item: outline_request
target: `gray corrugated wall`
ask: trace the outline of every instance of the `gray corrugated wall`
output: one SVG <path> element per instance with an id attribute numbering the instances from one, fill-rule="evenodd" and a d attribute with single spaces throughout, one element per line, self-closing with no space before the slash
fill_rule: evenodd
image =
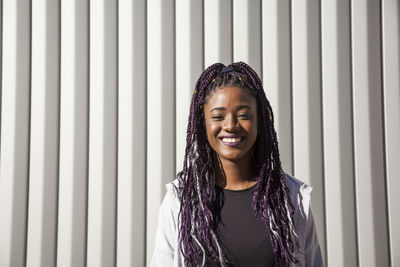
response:
<path id="1" fill-rule="evenodd" d="M 274 109 L 282 161 L 285 171 L 313 186 L 312 205 L 325 260 L 328 266 L 400 266 L 400 212 L 397 206 L 400 201 L 400 70 L 400 3 L 396 0 L 202 0 L 2 0 L 1 5 L 1 54 L 0 233 L 0 266 L 149 266 L 152 253 L 159 206 L 165 193 L 164 184 L 172 180 L 182 165 L 189 104 L 195 82 L 204 68 L 217 61 L 227 64 L 241 60 L 250 64 L 263 79 L 265 91 Z"/>

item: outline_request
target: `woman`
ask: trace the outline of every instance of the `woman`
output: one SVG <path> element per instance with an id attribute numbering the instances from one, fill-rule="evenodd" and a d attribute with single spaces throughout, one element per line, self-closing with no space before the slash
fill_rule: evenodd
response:
<path id="1" fill-rule="evenodd" d="M 272 109 L 265 95 L 260 78 L 253 69 L 243 62 L 238 62 L 226 67 L 220 63 L 213 64 L 204 71 L 197 82 L 192 98 L 188 123 L 185 158 L 182 171 L 177 174 L 177 178 L 171 183 L 166 185 L 167 192 L 159 211 L 159 222 L 156 237 L 155 249 L 152 260 L 152 266 L 323 266 L 321 253 L 309 204 L 310 194 L 312 188 L 283 172 L 279 156 L 278 144 L 274 126 Z"/>

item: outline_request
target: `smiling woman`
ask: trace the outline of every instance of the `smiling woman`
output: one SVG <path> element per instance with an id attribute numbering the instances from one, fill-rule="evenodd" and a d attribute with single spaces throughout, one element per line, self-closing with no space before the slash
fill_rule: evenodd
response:
<path id="1" fill-rule="evenodd" d="M 242 189 L 243 179 L 252 179 L 253 174 L 251 168 L 246 168 L 246 166 L 251 167 L 251 150 L 257 138 L 257 105 L 256 100 L 247 90 L 237 87 L 226 85 L 215 91 L 211 91 L 204 106 L 204 115 L 208 142 L 217 155 L 222 165 L 225 166 L 232 162 L 236 165 L 244 167 L 235 169 L 240 172 L 233 175 L 228 175 L 229 181 L 224 180 L 226 189 Z M 226 171 L 233 169 L 228 167 L 218 168 L 217 184 L 221 185 L 221 181 L 226 175 Z M 220 174 L 222 170 L 226 170 L 224 175 Z"/>
<path id="2" fill-rule="evenodd" d="M 188 123 L 185 157 L 182 170 L 174 181 L 166 185 L 167 193 L 160 208 L 155 250 L 152 260 L 152 266 L 292 266 L 323 266 L 322 258 L 311 210 L 309 206 L 311 187 L 284 173 L 281 166 L 272 110 L 264 92 L 261 81 L 253 69 L 242 61 L 228 66 L 218 63 L 210 66 L 201 74 L 193 94 Z"/>

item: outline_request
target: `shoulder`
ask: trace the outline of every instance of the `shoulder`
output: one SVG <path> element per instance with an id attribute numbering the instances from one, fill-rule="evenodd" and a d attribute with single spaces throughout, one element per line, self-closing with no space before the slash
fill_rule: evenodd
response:
<path id="1" fill-rule="evenodd" d="M 177 190 L 178 186 L 179 183 L 177 179 L 174 179 L 174 180 L 166 184 L 165 183 L 166 192 L 162 205 L 164 209 L 168 209 L 173 211 L 173 213 L 176 213 L 179 208 L 180 203 Z"/>
<path id="2" fill-rule="evenodd" d="M 286 179 L 286 183 L 289 190 L 290 197 L 294 205 L 298 207 L 300 212 L 302 216 L 308 217 L 309 205 L 310 207 L 311 192 L 313 188 L 309 185 L 306 184 L 300 180 L 285 173 Z"/>
<path id="3" fill-rule="evenodd" d="M 178 179 L 176 177 L 174 180 L 166 184 L 165 185 L 167 192 L 176 193 L 176 188 L 178 187 L 179 183 Z"/>
<path id="4" fill-rule="evenodd" d="M 289 190 L 297 192 L 298 191 L 299 191 L 306 194 L 310 194 L 313 188 L 309 185 L 298 179 L 286 173 L 285 172 L 286 182 L 289 189 Z"/>
<path id="5" fill-rule="evenodd" d="M 166 192 L 159 208 L 159 223 L 162 229 L 163 228 L 168 229 L 168 234 L 172 229 L 174 233 L 177 229 L 178 216 L 180 207 L 179 200 L 175 192 L 172 182 L 171 183 L 165 184 L 166 190 Z"/>
<path id="6" fill-rule="evenodd" d="M 166 198 L 173 202 L 178 202 L 179 204 L 178 190 L 179 182 L 177 178 L 174 179 L 174 180 L 166 184 L 165 183 L 166 193 Z"/>

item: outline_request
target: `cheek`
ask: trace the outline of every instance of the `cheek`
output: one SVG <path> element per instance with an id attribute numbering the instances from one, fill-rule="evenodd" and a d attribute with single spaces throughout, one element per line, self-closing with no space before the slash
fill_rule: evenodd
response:
<path id="1" fill-rule="evenodd" d="M 205 126 L 206 132 L 207 140 L 209 144 L 214 151 L 217 149 L 218 145 L 218 141 L 216 138 L 219 132 L 219 126 L 212 123 L 207 123 L 206 121 L 206 128 Z"/>
<path id="2" fill-rule="evenodd" d="M 257 120 L 255 119 L 250 120 L 252 121 L 245 121 L 242 125 L 242 126 L 248 134 L 252 135 L 255 131 L 257 134 Z"/>
<path id="3" fill-rule="evenodd" d="M 254 121 L 250 124 L 249 124 L 247 129 L 251 139 L 254 143 L 256 138 L 257 138 L 258 134 L 257 120 Z"/>
<path id="4" fill-rule="evenodd" d="M 214 136 L 215 136 L 217 129 L 216 125 L 215 125 L 211 123 L 206 123 L 206 128 L 205 126 L 206 130 L 207 136 L 210 142 L 211 141 L 212 141 Z"/>

